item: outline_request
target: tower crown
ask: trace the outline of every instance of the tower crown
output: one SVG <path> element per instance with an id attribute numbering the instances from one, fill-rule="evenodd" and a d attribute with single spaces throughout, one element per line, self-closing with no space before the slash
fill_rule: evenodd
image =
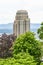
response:
<path id="1" fill-rule="evenodd" d="M 29 13 L 25 10 L 18 10 L 16 14 L 27 14 Z"/>
<path id="2" fill-rule="evenodd" d="M 27 18 L 28 18 L 28 12 L 25 10 L 18 10 L 16 14 L 16 20 L 23 20 Z"/>

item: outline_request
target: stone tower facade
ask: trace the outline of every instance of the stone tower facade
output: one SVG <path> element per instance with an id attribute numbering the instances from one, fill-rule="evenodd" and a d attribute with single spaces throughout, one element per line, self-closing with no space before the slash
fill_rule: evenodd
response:
<path id="1" fill-rule="evenodd" d="M 28 16 L 28 12 L 25 10 L 18 10 L 16 14 L 15 20 L 13 26 L 13 32 L 18 38 L 19 35 L 24 33 L 30 31 L 30 18 Z"/>

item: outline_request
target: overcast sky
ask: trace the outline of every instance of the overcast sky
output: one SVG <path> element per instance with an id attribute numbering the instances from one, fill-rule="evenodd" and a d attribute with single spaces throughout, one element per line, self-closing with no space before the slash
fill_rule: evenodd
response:
<path id="1" fill-rule="evenodd" d="M 28 12 L 28 13 L 30 20 L 31 23 L 41 23 L 43 20 L 43 0 L 0 0 L 0 24 L 3 23 L 10 23 L 14 22 L 15 18 L 15 17 L 17 10 L 27 10 Z"/>

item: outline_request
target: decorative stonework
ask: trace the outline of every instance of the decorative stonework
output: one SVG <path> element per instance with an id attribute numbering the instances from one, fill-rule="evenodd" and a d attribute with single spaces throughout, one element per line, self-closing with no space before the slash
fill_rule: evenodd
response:
<path id="1" fill-rule="evenodd" d="M 28 18 L 28 12 L 25 10 L 21 10 L 17 11 L 15 19 L 13 26 L 13 32 L 16 36 L 20 36 L 19 35 L 24 33 L 30 31 L 30 18 Z"/>

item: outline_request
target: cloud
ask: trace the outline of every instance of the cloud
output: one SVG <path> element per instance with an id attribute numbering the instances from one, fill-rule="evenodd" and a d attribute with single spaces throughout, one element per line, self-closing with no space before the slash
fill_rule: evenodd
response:
<path id="1" fill-rule="evenodd" d="M 24 9 L 27 10 L 32 23 L 38 23 L 36 22 L 41 23 L 42 20 L 43 22 L 43 0 L 0 0 L 0 23 L 7 23 L 14 22 L 15 17 L 17 10 L 23 9 L 24 11 Z"/>

